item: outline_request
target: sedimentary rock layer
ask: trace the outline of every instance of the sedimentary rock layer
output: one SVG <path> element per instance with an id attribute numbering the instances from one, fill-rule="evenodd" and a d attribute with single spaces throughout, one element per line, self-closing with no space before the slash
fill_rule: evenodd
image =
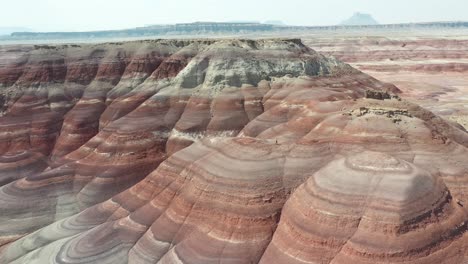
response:
<path id="1" fill-rule="evenodd" d="M 466 132 L 426 110 L 399 97 L 398 87 L 383 83 L 336 60 L 319 54 L 294 40 L 204 40 L 184 41 L 166 40 L 74 46 L 4 47 L 1 54 L 4 58 L 1 73 L 3 106 L 0 127 L 1 138 L 0 237 L 0 263 L 463 263 L 468 260 L 468 212 L 464 206 L 468 199 L 468 136 Z"/>
<path id="2" fill-rule="evenodd" d="M 304 42 L 317 51 L 332 55 L 348 63 L 370 75 L 382 81 L 392 83 L 398 86 L 402 92 L 401 96 L 424 107 L 441 116 L 463 126 L 468 130 L 468 110 L 466 106 L 468 102 L 468 98 L 465 96 L 468 90 L 468 80 L 466 72 L 468 71 L 468 54 L 466 48 L 468 42 L 465 37 L 466 33 L 458 32 L 448 37 L 445 32 L 425 35 L 418 32 L 407 34 L 385 32 L 375 33 L 382 36 L 365 36 L 356 32 L 351 35 L 324 36 L 318 39 L 315 37 Z"/>

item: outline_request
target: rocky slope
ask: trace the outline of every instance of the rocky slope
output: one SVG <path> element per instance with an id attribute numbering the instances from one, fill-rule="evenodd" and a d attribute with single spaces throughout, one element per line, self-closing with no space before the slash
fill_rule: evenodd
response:
<path id="1" fill-rule="evenodd" d="M 468 212 L 464 206 L 468 201 L 468 133 L 416 105 L 398 98 L 399 88 L 383 83 L 332 58 L 320 55 L 295 39 L 287 40 L 164 40 L 86 45 L 42 46 L 5 46 L 0 49 L 1 114 L 0 127 L 0 263 L 463 263 L 468 261 Z"/>

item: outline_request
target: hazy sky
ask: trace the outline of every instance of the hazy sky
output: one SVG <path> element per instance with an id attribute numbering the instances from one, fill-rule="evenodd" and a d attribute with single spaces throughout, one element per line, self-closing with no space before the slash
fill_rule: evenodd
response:
<path id="1" fill-rule="evenodd" d="M 202 21 L 216 21 L 247 20 L 252 21 L 279 20 L 292 25 L 334 25 L 349 17 L 355 12 L 370 13 L 380 23 L 418 22 L 429 21 L 468 20 L 468 0 L 112 0 L 0 0 L 0 27 L 26 27 L 39 31 L 46 31 L 75 30 L 79 31 L 90 30 L 128 28 L 145 25 Z"/>

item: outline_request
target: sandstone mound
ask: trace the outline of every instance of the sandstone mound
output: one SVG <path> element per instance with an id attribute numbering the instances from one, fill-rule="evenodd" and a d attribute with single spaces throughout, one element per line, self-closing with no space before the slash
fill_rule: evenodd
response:
<path id="1" fill-rule="evenodd" d="M 319 54 L 294 40 L 166 40 L 88 45 L 3 47 L 0 55 L 3 59 L 0 75 L 3 103 L 0 124 L 0 250 L 0 263 L 396 263 L 463 263 L 468 260 L 467 210 L 464 206 L 468 199 L 468 134 L 426 110 L 399 98 L 396 86 L 384 84 L 334 59 Z"/>

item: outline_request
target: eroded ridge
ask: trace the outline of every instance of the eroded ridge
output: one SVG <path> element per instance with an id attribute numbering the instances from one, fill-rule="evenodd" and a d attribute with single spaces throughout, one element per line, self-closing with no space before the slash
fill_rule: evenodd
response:
<path id="1" fill-rule="evenodd" d="M 398 97 L 398 88 L 378 81 L 332 58 L 325 57 L 306 47 L 298 40 L 160 40 L 152 41 L 75 46 L 7 48 L 2 57 L 14 53 L 2 71 L 5 102 L 0 130 L 2 139 L 0 210 L 0 262 L 5 263 L 281 263 L 462 263 L 468 260 L 467 210 L 464 206 L 468 197 L 468 133 L 425 110 Z M 82 77 L 44 78 L 38 85 L 22 81 L 27 76 L 50 75 L 50 67 L 35 66 L 29 56 L 39 57 L 37 65 L 50 65 L 46 58 L 64 57 L 65 76 L 69 76 L 71 62 L 86 66 L 96 61 L 96 76 L 78 84 Z M 67 94 L 63 97 L 49 96 L 53 92 Z M 26 74 L 33 67 L 40 73 Z M 72 72 L 84 72 L 77 65 Z"/>

